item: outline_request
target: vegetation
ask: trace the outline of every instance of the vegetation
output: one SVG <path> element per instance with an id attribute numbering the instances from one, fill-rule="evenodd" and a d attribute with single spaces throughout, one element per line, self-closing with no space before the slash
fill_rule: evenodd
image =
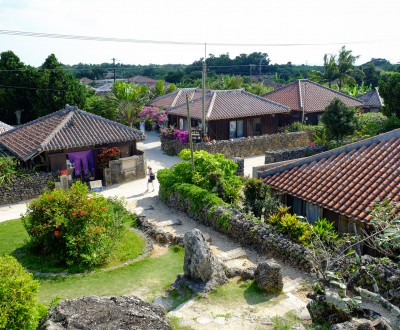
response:
<path id="1" fill-rule="evenodd" d="M 384 79 L 380 81 L 379 86 L 379 92 L 381 96 L 384 100 L 384 105 L 382 109 L 383 114 L 389 117 L 393 115 L 400 119 L 400 73 L 392 73 L 394 74 L 387 75 Z"/>
<path id="2" fill-rule="evenodd" d="M 363 137 L 374 136 L 379 134 L 385 132 L 385 125 L 388 119 L 384 114 L 377 112 L 379 113 L 370 113 L 360 114 L 357 118 L 358 122 L 357 127 L 356 134 Z"/>
<path id="3" fill-rule="evenodd" d="M 21 114 L 21 122 L 23 123 L 64 108 L 67 103 L 83 108 L 86 96 L 86 88 L 80 84 L 78 79 L 65 71 L 62 65 L 53 54 L 48 57 L 39 69 L 26 65 L 11 51 L 7 51 L 0 54 L 0 85 L 3 86 L 0 90 L 0 120 L 10 124 L 17 124 L 16 111 Z"/>
<path id="4" fill-rule="evenodd" d="M 243 192 L 244 196 L 243 201 L 243 206 L 244 212 L 248 213 L 252 213 L 255 217 L 260 218 L 264 215 L 264 219 L 268 219 L 271 215 L 275 214 L 278 210 L 279 203 L 277 199 L 272 196 L 270 189 L 267 185 L 263 184 L 263 180 L 252 178 L 250 178 L 244 181 L 244 187 Z"/>
<path id="5" fill-rule="evenodd" d="M 101 195 L 93 194 L 89 196 L 87 185 L 78 181 L 72 185 L 70 190 L 54 190 L 43 194 L 29 204 L 27 213 L 22 218 L 24 226 L 30 237 L 30 248 L 35 254 L 54 260 L 60 265 L 64 265 L 72 269 L 82 270 L 94 268 L 105 264 L 110 256 L 111 252 L 122 235 L 124 230 L 124 224 L 132 220 L 125 210 L 121 202 L 117 200 L 110 201 Z"/>
<path id="6" fill-rule="evenodd" d="M 37 295 L 38 294 L 39 282 L 33 278 L 32 274 L 28 272 L 18 263 L 16 259 L 10 256 L 0 257 L 0 328 L 13 330 L 26 329 L 36 329 L 38 322 L 46 313 L 46 307 L 38 304 Z"/>
<path id="7" fill-rule="evenodd" d="M 192 172 L 190 168 L 190 163 L 181 163 L 174 166 L 173 170 L 176 174 L 177 178 L 182 178 L 178 182 L 192 183 L 199 187 L 216 194 L 218 196 L 227 203 L 236 203 L 239 198 L 239 194 L 242 183 L 240 177 L 236 176 L 237 164 L 233 161 L 227 158 L 222 154 L 211 154 L 203 150 L 194 152 L 194 171 Z M 180 152 L 178 156 L 185 160 L 190 160 L 190 149 L 185 149 Z M 180 174 L 182 171 L 182 177 Z"/>
<path id="8" fill-rule="evenodd" d="M 355 131 L 357 126 L 356 109 L 346 106 L 342 101 L 337 98 L 335 98 L 326 108 L 321 118 L 321 122 L 325 125 L 327 132 L 331 136 L 335 139 L 337 143 L 342 140 L 344 136 L 353 134 Z"/>
<path id="9" fill-rule="evenodd" d="M 0 157 L 0 186 L 9 186 L 10 183 L 12 183 L 15 177 L 20 174 L 18 170 L 17 169 L 18 163 L 17 159 L 16 159 L 12 157 Z"/>

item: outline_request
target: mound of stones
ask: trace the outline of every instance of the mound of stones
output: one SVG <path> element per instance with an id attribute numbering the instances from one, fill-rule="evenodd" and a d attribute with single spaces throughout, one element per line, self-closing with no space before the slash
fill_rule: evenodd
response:
<path id="1" fill-rule="evenodd" d="M 134 296 L 125 296 L 119 297 L 103 298 L 96 296 L 90 296 L 76 299 L 65 300 L 59 303 L 55 308 L 51 309 L 46 317 L 39 326 L 39 330 L 85 329 L 86 330 L 103 330 L 116 329 L 123 330 L 127 329 L 142 330 L 152 330 L 156 329 L 163 330 L 170 330 L 172 329 L 168 321 L 165 317 L 165 311 L 162 306 L 150 304 Z"/>

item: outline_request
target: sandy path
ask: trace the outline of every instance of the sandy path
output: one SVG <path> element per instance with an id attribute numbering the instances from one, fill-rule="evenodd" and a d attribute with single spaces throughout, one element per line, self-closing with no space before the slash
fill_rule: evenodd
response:
<path id="1" fill-rule="evenodd" d="M 292 311 L 303 319 L 310 319 L 306 307 L 308 300 L 305 296 L 306 292 L 306 281 L 311 281 L 310 277 L 306 274 L 277 260 L 282 266 L 284 289 L 282 294 L 263 303 L 248 303 L 245 297 L 240 297 L 234 301 L 227 301 L 216 303 L 206 298 L 192 299 L 167 314 L 180 318 L 180 324 L 189 326 L 195 329 L 266 329 L 270 328 L 272 316 L 284 316 L 287 312 Z M 260 261 L 268 259 L 269 255 L 259 255 L 254 251 L 243 247 L 217 232 L 194 221 L 184 213 L 166 207 L 156 195 L 136 200 L 128 200 L 128 209 L 138 214 L 144 215 L 152 222 L 156 224 L 165 231 L 180 235 L 194 228 L 200 229 L 207 238 L 211 238 L 211 247 L 216 256 L 228 266 L 244 268 L 256 265 Z M 163 247 L 157 247 L 154 252 L 158 254 L 163 252 Z M 172 225 L 179 220 L 182 224 Z M 238 282 L 238 278 L 230 280 Z"/>

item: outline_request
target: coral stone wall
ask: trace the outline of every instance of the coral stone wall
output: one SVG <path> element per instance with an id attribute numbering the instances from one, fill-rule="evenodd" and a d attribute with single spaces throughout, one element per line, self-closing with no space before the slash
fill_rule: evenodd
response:
<path id="1" fill-rule="evenodd" d="M 212 154 L 221 153 L 228 157 L 244 157 L 258 155 L 262 155 L 269 150 L 275 150 L 296 148 L 308 146 L 311 141 L 309 133 L 304 132 L 295 132 L 291 133 L 282 133 L 244 138 L 206 142 L 194 143 L 194 150 L 204 150 Z M 173 140 L 161 137 L 161 149 L 166 153 L 172 155 L 177 155 L 182 150 L 189 147 L 189 143 L 185 144 L 181 144 L 178 140 Z"/>
<path id="2" fill-rule="evenodd" d="M 48 186 L 49 181 L 54 182 L 51 173 L 42 172 L 28 175 L 24 177 L 16 177 L 12 183 L 8 186 L 4 185 L 0 186 L 0 205 L 9 204 L 35 198 L 44 192 Z"/>
<path id="3" fill-rule="evenodd" d="M 304 147 L 291 149 L 287 149 L 270 151 L 265 151 L 265 164 L 268 164 L 278 162 L 295 159 L 309 156 L 326 151 L 326 146 L 308 146 Z"/>

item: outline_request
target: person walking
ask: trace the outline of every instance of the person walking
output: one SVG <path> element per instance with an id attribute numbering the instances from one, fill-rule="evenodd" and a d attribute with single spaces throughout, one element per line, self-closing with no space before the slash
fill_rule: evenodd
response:
<path id="1" fill-rule="evenodd" d="M 147 175 L 148 173 L 147 190 L 144 192 L 150 192 L 154 191 L 154 185 L 153 181 L 155 180 L 155 175 L 153 171 L 151 166 L 148 166 L 147 169 L 148 170 Z M 152 190 L 149 190 L 150 186 L 151 184 Z"/>

